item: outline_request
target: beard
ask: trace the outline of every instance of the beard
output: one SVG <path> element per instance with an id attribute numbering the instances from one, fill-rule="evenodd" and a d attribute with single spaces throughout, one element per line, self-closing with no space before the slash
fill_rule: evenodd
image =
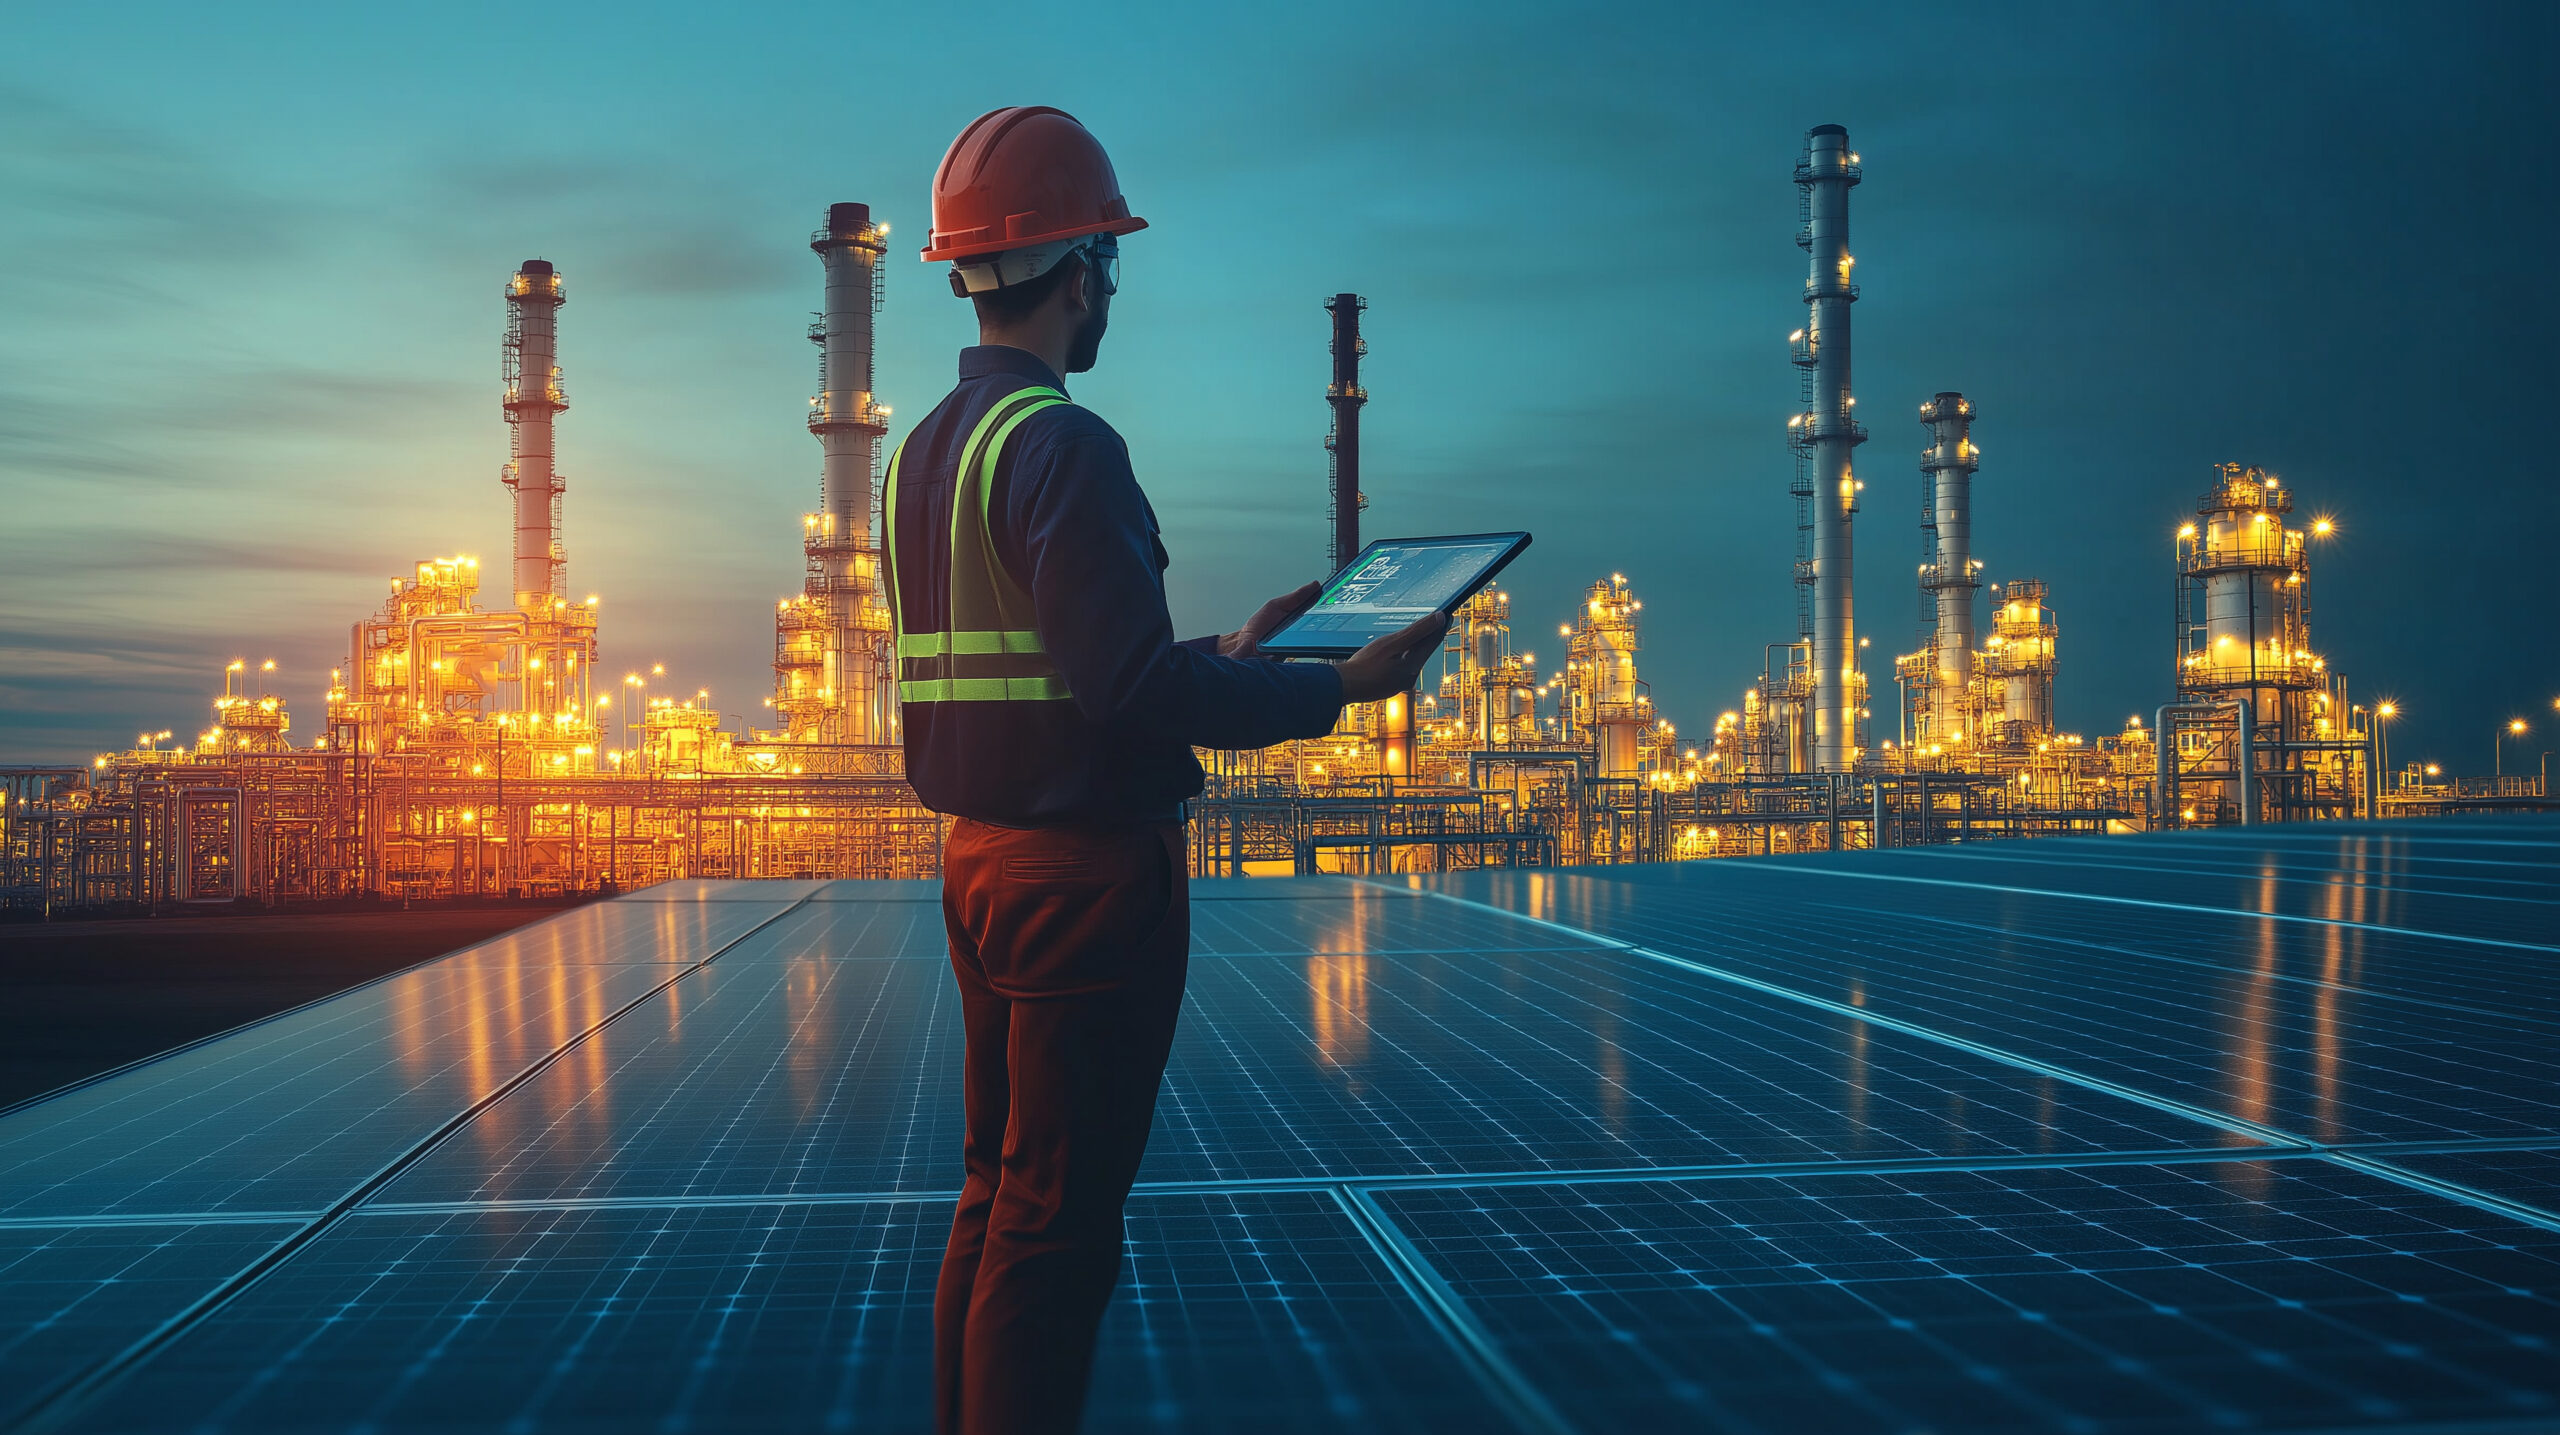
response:
<path id="1" fill-rule="evenodd" d="M 1108 326 L 1108 302 L 1093 309 L 1072 336 L 1066 358 L 1065 372 L 1072 374 L 1090 371 L 1098 360 L 1098 352 Z"/>

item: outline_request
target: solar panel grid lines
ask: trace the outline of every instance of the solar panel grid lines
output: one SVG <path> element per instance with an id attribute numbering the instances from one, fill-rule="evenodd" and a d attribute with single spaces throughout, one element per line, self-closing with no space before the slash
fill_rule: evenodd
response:
<path id="1" fill-rule="evenodd" d="M 439 962 L 457 953 L 449 952 L 426 957 L 405 967 L 387 971 L 340 990 L 177 1045 L 31 1095 L 0 1104 L 0 1120 L 93 1085 L 104 1082 L 265 1025 L 302 1015 L 320 1006 L 393 981 L 424 966 Z"/>
<path id="2" fill-rule="evenodd" d="M 2056 948 L 2036 928 L 2013 926 L 1965 943 L 1920 942 L 1903 922 L 1862 921 L 1846 909 L 1780 904 L 1664 886 L 1665 881 L 1579 874 L 1548 878 L 1481 874 L 1439 881 L 1443 886 L 1572 913 L 1577 927 L 1813 996 L 1923 1024 L 1938 1033 L 1997 1045 L 2005 1051 L 2287 1130 L 2299 1139 L 2350 1142 L 2528 1136 L 2554 1130 L 2560 1108 L 2560 1056 L 2529 1015 L 2548 1009 L 2549 980 L 2526 1018 L 2485 1018 L 2394 1002 L 2384 992 L 2323 999 L 2266 979 L 2287 957 L 2281 946 L 2263 948 L 2259 970 L 2214 976 L 2211 963 L 2102 962 Z M 2325 954 L 2355 970 L 2354 934 L 2346 952 Z"/>
<path id="3" fill-rule="evenodd" d="M 2073 873 L 2076 891 L 1895 876 L 1902 888 L 1886 893 L 1797 864 L 1752 859 L 1715 865 L 1752 868 L 1747 873 L 1695 873 L 1682 866 L 1666 869 L 1592 869 L 1572 879 L 1580 887 L 1595 883 L 1688 901 L 1738 902 L 1760 908 L 1818 905 L 1849 910 L 1873 910 L 1880 902 L 1894 910 L 1936 915 L 1959 914 L 2013 920 L 2022 930 L 2139 933 L 2148 941 L 2228 946 L 2237 938 L 2299 950 L 2347 947 L 2387 966 L 2448 964 L 2464 973 L 2539 972 L 2549 961 L 2546 948 L 2504 941 L 2452 944 L 2409 926 L 2367 921 L 2392 894 L 2371 889 L 2335 889 L 2338 914 L 2278 913 L 2197 903 L 2161 904 L 2131 912 L 2103 901 L 2124 881 L 2113 869 L 2095 867 Z M 1905 866 L 1944 871 L 1960 861 L 1951 857 L 1922 865 L 1909 851 L 1881 853 Z M 2539 938 L 2553 930 L 2550 923 L 2528 922 L 2523 935 Z M 2466 900 L 2464 911 L 2488 910 Z M 1962 859 L 1987 868 L 1990 859 Z"/>
<path id="4" fill-rule="evenodd" d="M 1848 1039 L 1839 1020 L 1786 1003 L 1662 987 L 1645 968 L 1604 947 L 1377 958 L 1358 952 L 1197 960 L 1145 1180 L 1296 1178 L 1786 1159 L 2088 1152 L 2216 1138 L 2044 1082 L 2024 1087 L 1996 1069 L 1897 1037 Z M 678 985 L 683 1019 L 621 1022 L 473 1125 L 469 1140 L 420 1163 L 380 1200 L 397 1203 L 629 1196 L 653 1199 L 840 1191 L 945 1190 L 957 1181 L 957 1054 L 940 964 L 830 961 L 806 953 L 808 914 Z"/>
<path id="5" fill-rule="evenodd" d="M 588 1060 L 556 1066 L 474 1126 L 470 1141 L 422 1160 L 382 1195 L 394 1201 L 621 1195 L 777 1194 L 802 1189 L 845 1188 L 853 1171 L 886 1175 L 863 1187 L 921 1189 L 956 1185 L 959 1134 L 957 1002 L 941 964 L 812 954 L 807 927 L 829 919 L 804 906 L 775 939 L 686 976 L 653 1019 L 619 1024 L 591 1041 Z"/>
<path id="6" fill-rule="evenodd" d="M 2552 950 L 2545 944 L 2560 927 L 2560 905 L 2547 887 L 2506 882 L 2498 892 L 2481 891 L 2476 878 L 2465 883 L 2470 890 L 2442 891 L 2366 874 L 2329 874 L 2321 880 L 2287 879 L 2272 865 L 2250 872 L 2196 868 L 2159 868 L 2136 862 L 2051 862 L 2028 857 L 1983 854 L 1934 858 L 1897 851 L 1850 854 L 1861 861 L 1836 875 L 1787 857 L 1763 866 L 1779 880 L 1807 886 L 1853 887 L 1830 878 L 1858 876 L 1926 885 L 1971 899 L 1987 893 L 2066 904 L 2099 900 L 2110 903 L 2150 903 L 2146 920 L 2192 927 L 2200 921 L 2225 924 L 2233 914 L 2391 934 L 2422 940 L 2455 926 L 2487 955 L 2512 950 L 2535 957 Z"/>
<path id="7" fill-rule="evenodd" d="M 2544 996 L 2529 982 L 2518 981 L 2513 989 L 2494 992 L 2499 998 L 2519 998 L 2548 1010 L 2520 1010 L 2426 996 L 2373 982 L 2371 971 L 2361 962 L 2356 963 L 2357 982 L 2289 970 L 2256 968 L 2211 955 L 2169 949 L 2171 944 L 2155 941 L 2141 948 L 2118 940 L 2093 940 L 2039 928 L 2035 938 L 2038 948 L 2084 953 L 2094 959 L 2123 958 L 2196 967 L 2253 981 L 2272 981 L 2296 986 L 2373 995 L 2395 1001 L 2471 1015 L 2560 1026 L 2560 996 Z M 2006 939 L 2014 936 L 2015 928 L 1990 919 L 1966 920 L 1941 914 L 1906 911 L 1899 914 L 1900 921 L 1914 928 L 1960 931 L 1985 938 Z M 2441 985 L 2449 991 L 2476 991 L 2481 984 L 2447 976 Z M 1817 909 L 1838 910 L 1837 903 L 1820 903 Z"/>
<path id="8" fill-rule="evenodd" d="M 2560 1328 L 2560 1241 L 2321 1161 L 2269 1161 L 2207 1167 L 2074 1169 L 1646 1183 L 1593 1193 L 1572 1188 L 1412 1190 L 1381 1195 L 1380 1203 L 1528 1375 L 1546 1389 L 1569 1388 L 1596 1425 L 1619 1429 L 1665 1420 L 1664 1394 L 1687 1420 L 1735 1431 L 1885 1428 L 2170 1430 L 2395 1420 L 2421 1412 L 2505 1419 L 2554 1409 L 2549 1340 Z"/>
<path id="9" fill-rule="evenodd" d="M 1995 841 L 1946 844 L 1888 850 L 1905 856 L 1945 858 L 1950 861 L 2013 860 L 2041 863 L 2101 863 L 2120 858 L 2144 867 L 2169 867 L 2225 874 L 2287 867 L 2335 874 L 2341 879 L 2376 876 L 2398 878 L 2474 869 L 2528 872 L 2545 866 L 2560 844 L 2460 836 L 2444 833 L 2303 842 L 2286 837 L 2272 827 L 2244 838 L 2225 840 L 2213 833 L 2184 832 L 2170 842 L 2148 844 L 2140 851 L 2108 837 L 2076 837 L 2031 842 Z"/>
<path id="10" fill-rule="evenodd" d="M 120 1347 L 152 1328 L 170 1308 L 185 1304 L 208 1285 L 260 1255 L 295 1228 L 294 1222 L 112 1223 L 0 1231 L 0 1428 L 15 1427 L 63 1370 L 84 1362 L 96 1347 Z"/>
<path id="11" fill-rule="evenodd" d="M 2026 1168 L 2215 1163 L 2233 1159 L 2233 1146 L 2137 1148 L 2052 1154 L 1745 1162 L 1691 1165 L 1672 1164 L 1528 1170 L 1474 1170 L 1449 1174 L 1219 1178 L 1140 1180 L 1133 1189 L 1145 1194 L 1190 1195 L 1214 1193 L 1416 1189 L 1547 1184 L 1584 1184 L 1671 1179 L 1712 1179 L 1834 1172 L 1895 1174 L 1932 1171 L 1979 1171 Z M 592 1196 L 368 1201 L 350 1214 L 357 1218 L 381 1215 L 458 1214 L 485 1211 L 641 1210 L 667 1208 L 953 1202 L 960 1192 L 955 1187 L 906 1190 L 805 1190 L 780 1193 Z M 2320 1150 L 2247 1147 L 2251 1159 L 2314 1159 L 2327 1153 Z M 161 1224 L 183 1218 L 159 1217 Z"/>
<path id="12" fill-rule="evenodd" d="M 1420 1303 L 1441 1333 L 1461 1353 L 1490 1391 L 1496 1393 L 1519 1428 L 1535 1435 L 1573 1435 L 1575 1427 L 1543 1392 L 1520 1372 L 1470 1309 L 1365 1189 L 1345 1186 L 1334 1192 L 1345 1210 L 1380 1252 L 1388 1257 L 1400 1283 Z"/>
<path id="13" fill-rule="evenodd" d="M 85 1402 L 249 1288 L 338 1223 L 350 1211 L 478 1115 L 555 1062 L 580 1041 L 664 991 L 683 976 L 791 910 L 787 907 L 772 912 L 720 948 L 706 953 L 690 966 L 677 968 L 657 986 L 634 997 L 497 1086 L 354 1187 L 322 1213 L 133 1342 L 96 1363 L 70 1369 L 28 1403 L 22 1425 L 33 1430 L 51 1430 L 75 1415 Z"/>
<path id="14" fill-rule="evenodd" d="M 194 1426 L 206 1432 L 345 1428 L 458 1429 L 920 1430 L 930 1427 L 931 1303 L 945 1210 L 912 1200 L 847 1206 L 666 1207 L 653 1210 L 369 1216 L 344 1226 L 244 1301 L 236 1318 L 202 1329 L 118 1390 L 76 1428 L 98 1431 L 155 1429 L 170 1403 L 229 1370 L 258 1371 Z M 1090 1417 L 1094 1429 L 1501 1428 L 1503 1416 L 1330 1192 L 1143 1195 L 1130 1203 L 1128 1273 L 1108 1318 Z M 301 1317 L 314 1308 L 339 1314 L 315 1329 Z M 546 1358 L 516 1358 L 531 1341 Z"/>
<path id="15" fill-rule="evenodd" d="M 1894 934 L 1869 933 L 1851 955 L 1788 962 L 1773 941 L 1752 962 L 1726 944 L 1725 965 L 1799 977 L 1827 973 L 1843 988 L 1860 981 L 1881 999 L 1888 992 L 1944 1030 L 2005 1030 L 2010 1048 L 2047 1056 L 2069 1052 L 2077 1069 L 2119 1080 L 2173 1079 L 2187 1101 L 2222 1087 L 2232 1105 L 2316 1140 L 2513 1135 L 2552 1128 L 2560 1105 L 2560 1033 L 2535 1015 L 2416 1009 L 2378 993 L 2339 998 L 2276 989 L 2271 974 L 2192 976 L 2138 967 L 2109 975 L 2098 962 L 2071 971 L 2040 936 L 2026 949 L 2004 941 L 1999 962 L 1963 963 Z M 1821 917 L 1809 914 L 1801 924 L 1807 936 L 1826 935 Z M 2199 1028 L 2192 1018 L 2200 1009 L 2220 1015 L 2215 1026 Z"/>
<path id="16" fill-rule="evenodd" d="M 2538 1147 L 2500 1146 L 2483 1143 L 2424 1151 L 2356 1151 L 2349 1154 L 2385 1163 L 2396 1173 L 2412 1173 L 2432 1181 L 2452 1182 L 2466 1190 L 2549 1217 L 2560 1218 L 2560 1139 Z"/>
<path id="17" fill-rule="evenodd" d="M 313 1219 L 320 1213 L 315 1210 L 233 1210 L 213 1211 L 146 1211 L 0 1218 L 0 1231 L 20 1230 L 33 1231 L 169 1225 L 252 1225 L 282 1223 L 293 1224 Z"/>
<path id="18" fill-rule="evenodd" d="M 556 969 L 529 989 L 519 973 L 464 973 L 439 963 L 339 1004 L 328 1004 L 16 1114 L 0 1124 L 0 1212 L 15 1214 L 111 1213 L 116 1210 L 301 1207 L 320 1204 L 400 1145 L 497 1080 L 499 1068 L 549 1050 L 555 1014 L 592 1002 L 619 1002 L 663 980 L 664 969 L 631 967 Z"/>
<path id="19" fill-rule="evenodd" d="M 1196 1194 L 1226 1192 L 1428 1189 L 1768 1177 L 1835 1173 L 1892 1175 L 1929 1172 L 2224 1163 L 2234 1159 L 2235 1147 L 2148 1148 L 2017 1155 L 1782 1161 L 1526 1170 L 1476 1170 L 1450 1174 L 1281 1177 L 1140 1180 L 1134 1190 L 1155 1194 Z M 2521 1185 L 2522 1193 L 2483 1192 L 2546 1216 L 2560 1211 L 2560 1150 L 2545 1143 L 2497 1142 L 2394 1144 L 2366 1147 L 2239 1148 L 2254 1162 L 2362 1157 L 2359 1167 L 2403 1182 L 2420 1167 L 2503 1175 Z M 958 1196 L 957 1187 L 908 1190 L 811 1190 L 782 1193 L 595 1196 L 367 1201 L 350 1213 L 354 1217 L 510 1211 L 649 1209 L 681 1207 L 950 1202 Z M 67 1231 L 121 1227 L 300 1224 L 321 1212 L 154 1213 L 97 1217 L 54 1217 L 0 1221 L 0 1231 Z"/>
<path id="20" fill-rule="evenodd" d="M 663 979 L 666 960 L 597 960 L 632 957 L 691 959 L 761 920 L 751 908 L 690 912 L 602 903 L 576 908 L 208 1044 L 184 1048 L 102 1083 L 77 1088 L 0 1118 L 0 1215 L 77 1214 L 125 1209 L 302 1208 L 324 1203 L 391 1152 L 562 1039 L 575 1023 Z"/>
<path id="21" fill-rule="evenodd" d="M 1374 882 L 1200 882 L 1192 993 L 1130 1221 L 1129 1274 L 1106 1329 L 1091 1429 L 2076 1430 L 2108 1435 L 2208 1426 L 2473 1431 L 2560 1423 L 2559 1130 L 2513 1098 L 2549 1060 L 2512 1042 L 2552 1022 L 2499 983 L 2542 981 L 2528 957 L 2373 931 L 2283 927 L 2208 908 L 2127 928 L 2102 905 L 1994 892 L 1961 911 L 1922 887 L 1808 882 L 1762 862 Z M 222 1305 L 104 1385 L 69 1429 L 335 1429 L 902 1429 L 927 1424 L 931 1287 L 957 1164 L 955 1049 L 934 905 L 920 884 L 818 884 L 782 919 L 750 889 L 643 903 L 642 924 L 748 912 L 769 923 L 591 1033 Z M 0 1215 L 0 1244 L 122 1239 L 183 1259 L 200 1242 L 271 1237 L 235 1202 L 190 1232 L 132 1207 L 66 1227 Z M 2430 1069 L 2479 1073 L 2434 1119 L 2330 1133 L 2280 1100 L 2325 1050 L 2345 1108 L 2408 1109 L 2397 1088 Z M 2250 834 L 2048 846 L 2266 872 L 2347 858 L 2349 843 Z M 167 1282 L 136 1281 L 124 1328 L 66 1323 L 59 1338 L 92 1351 L 166 1311 Z M 2226 1049 L 2212 1081 L 2180 1079 L 2176 1046 L 2179 1026 Z M 2401 870 L 2421 870 L 2449 824 L 2388 839 Z M 2253 934 L 2218 964 L 2210 923 Z M 2410 981 L 2433 967 L 2451 999 L 2413 999 Z"/>
<path id="22" fill-rule="evenodd" d="M 1630 953 L 1717 980 L 1825 1009 L 1849 1018 L 1949 1046 L 2017 1068 L 2095 1090 L 2278 1147 L 2306 1147 L 2313 1144 L 2302 1137 L 2219 1112 L 2166 1099 L 1883 1014 L 1863 1004 L 1831 1000 L 1632 943 L 1612 943 Z M 1449 901 L 1484 906 L 1469 899 L 1439 893 Z M 1524 916 L 1524 920 L 1555 926 L 1562 925 Z"/>
<path id="23" fill-rule="evenodd" d="M 1249 1140 L 1289 1166 L 1285 1174 L 1355 1178 L 1393 1171 L 1467 1172 L 1535 1165 L 1557 1170 L 1626 1163 L 1932 1154 L 1971 1149 L 2013 1152 L 2037 1137 L 2076 1149 L 2170 1141 L 2186 1129 L 2128 1123 L 2128 1113 L 2063 1102 L 1901 1039 L 1843 1041 L 1837 1023 L 1781 1002 L 1720 999 L 1656 987 L 1615 952 L 1586 950 L 1416 957 L 1368 970 L 1330 971 L 1319 957 L 1302 987 L 1255 967 L 1248 981 L 1195 964 L 1190 1032 L 1213 1033 L 1225 1075 L 1204 1092 L 1188 1037 L 1179 1037 L 1148 1177 L 1233 1178 L 1264 1173 L 1231 1161 L 1199 1165 L 1165 1159 L 1188 1149 L 1183 1132 L 1214 1128 L 1219 1138 L 1203 1155 Z M 1327 1007 L 1327 986 L 1362 993 L 1359 1014 Z M 1286 1013 L 1314 1006 L 1314 1028 Z M 1254 1096 L 1242 1109 L 1217 1088 Z"/>
<path id="24" fill-rule="evenodd" d="M 2332 1150 L 2323 1153 L 2323 1158 L 2338 1165 L 2440 1195 L 2554 1232 L 2560 1232 L 2560 1212 L 2548 1210 L 2455 1180 L 2434 1175 L 2406 1163 L 2359 1153 Z"/>
<path id="25" fill-rule="evenodd" d="M 2505 937 L 2417 929 L 2344 918 L 2275 911 L 2241 911 L 2195 903 L 2125 896 L 2081 890 L 2036 888 L 2012 884 L 1964 881 L 1956 878 L 1821 867 L 1789 862 L 1785 870 L 1840 880 L 1906 883 L 2040 897 L 2055 897 L 2141 909 L 2240 915 L 2271 922 L 2328 925 L 2419 936 L 2447 942 L 2542 952 L 2560 952 L 2560 946 Z"/>
<path id="26" fill-rule="evenodd" d="M 2124 872 L 2169 874 L 2210 880 L 2238 880 L 2287 888 L 2303 888 L 2324 895 L 2359 889 L 2393 895 L 2438 896 L 2551 905 L 2560 886 L 2548 863 L 2505 860 L 2434 862 L 2422 873 L 2411 863 L 2399 862 L 2342 870 L 2330 863 L 2271 855 L 2252 872 L 2235 872 L 2229 864 L 2156 857 L 2135 861 L 2122 854 L 2032 852 L 2011 845 L 2005 850 L 1975 851 L 1961 847 L 1946 849 L 1938 861 L 1978 865 L 1987 870 L 2018 868 L 2089 874 Z"/>

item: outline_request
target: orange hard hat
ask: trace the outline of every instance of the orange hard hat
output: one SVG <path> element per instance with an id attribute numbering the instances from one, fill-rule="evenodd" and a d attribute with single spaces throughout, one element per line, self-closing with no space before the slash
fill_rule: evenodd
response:
<path id="1" fill-rule="evenodd" d="M 953 260 L 1095 234 L 1126 234 L 1145 228 L 1148 222 L 1131 214 L 1104 148 L 1075 118 L 1052 107 L 1009 107 L 987 112 L 965 128 L 947 150 L 935 177 L 930 241 L 921 254 L 926 262 Z"/>

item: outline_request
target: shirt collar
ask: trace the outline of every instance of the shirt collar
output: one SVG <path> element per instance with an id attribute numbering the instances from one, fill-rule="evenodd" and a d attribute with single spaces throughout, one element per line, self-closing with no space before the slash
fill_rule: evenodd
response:
<path id="1" fill-rule="evenodd" d="M 1029 379 L 1039 384 L 1065 392 L 1064 381 L 1043 360 L 1027 351 L 1004 345 L 978 345 L 962 349 L 959 360 L 959 378 L 965 380 L 999 374 L 1009 374 Z"/>

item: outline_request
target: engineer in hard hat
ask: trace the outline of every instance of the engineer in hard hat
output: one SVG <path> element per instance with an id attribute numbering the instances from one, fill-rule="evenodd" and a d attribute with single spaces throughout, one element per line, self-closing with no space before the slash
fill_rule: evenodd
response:
<path id="1" fill-rule="evenodd" d="M 1074 118 L 1052 107 L 1010 107 L 980 116 L 953 141 L 935 177 L 929 262 L 950 262 L 953 294 L 974 300 L 981 342 L 960 352 L 958 385 L 904 440 L 891 460 L 883 504 L 908 776 L 926 805 L 957 818 L 946 844 L 943 907 L 966 1027 L 964 1175 L 935 1301 L 938 1422 L 944 1433 L 1072 1430 L 1079 1422 L 1095 1338 L 1122 1261 L 1122 1209 L 1143 1153 L 1184 990 L 1189 935 L 1183 802 L 1203 787 L 1193 747 L 1252 748 L 1328 733 L 1343 705 L 1408 691 L 1447 624 L 1435 615 L 1338 663 L 1287 664 L 1258 657 L 1258 641 L 1315 596 L 1316 584 L 1270 602 L 1236 633 L 1176 643 L 1162 583 L 1168 555 L 1120 434 L 1067 396 L 1064 377 L 1095 366 L 1119 279 L 1118 238 L 1139 230 L 1102 146 Z"/>

